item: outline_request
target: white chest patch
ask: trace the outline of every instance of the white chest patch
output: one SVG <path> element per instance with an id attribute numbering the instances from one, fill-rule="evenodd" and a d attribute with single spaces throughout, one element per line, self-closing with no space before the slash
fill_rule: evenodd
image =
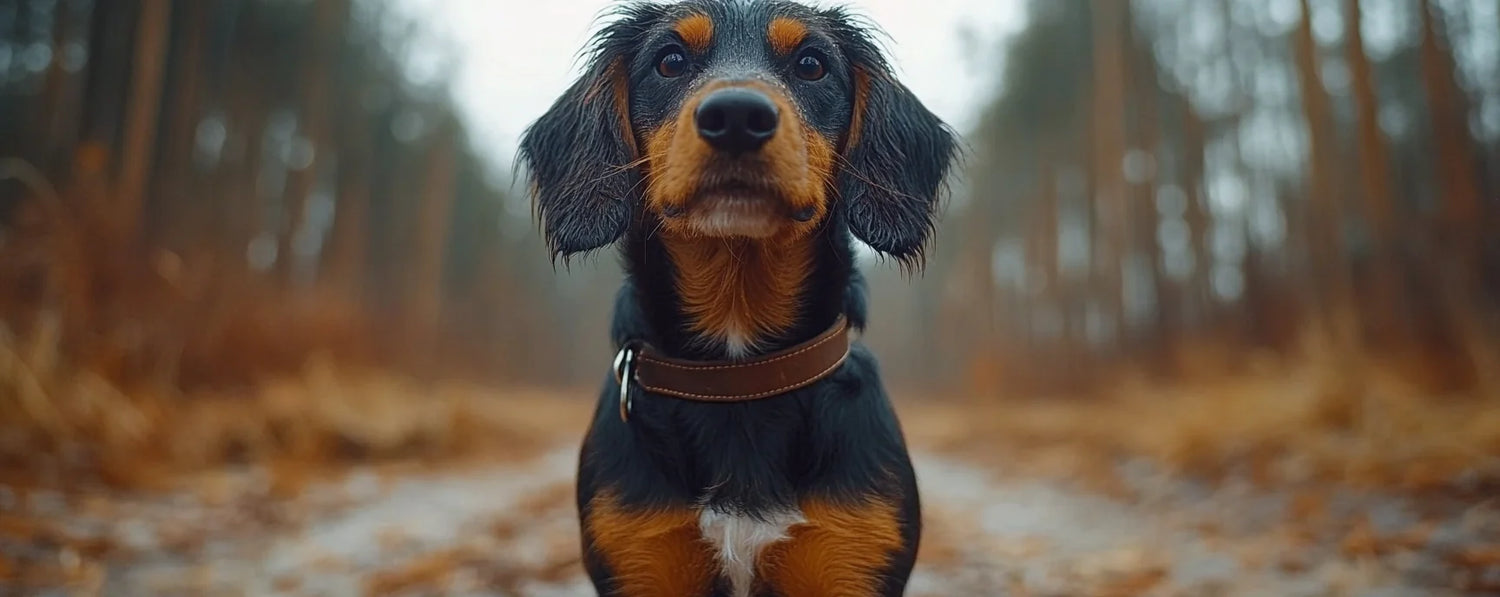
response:
<path id="1" fill-rule="evenodd" d="M 720 512 L 705 507 L 700 513 L 700 534 L 716 549 L 722 575 L 730 582 L 731 597 L 749 597 L 752 588 L 758 557 L 765 547 L 788 538 L 788 531 L 793 526 L 806 521 L 801 512 L 794 510 L 771 513 L 759 518 Z"/>
<path id="2" fill-rule="evenodd" d="M 742 330 L 744 326 L 736 325 L 730 327 L 724 335 L 722 341 L 728 356 L 735 359 L 747 357 L 758 347 L 759 342 L 749 333 Z"/>

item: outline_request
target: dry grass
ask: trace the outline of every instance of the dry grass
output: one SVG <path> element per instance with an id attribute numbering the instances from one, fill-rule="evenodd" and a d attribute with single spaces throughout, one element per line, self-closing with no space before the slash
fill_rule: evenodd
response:
<path id="1" fill-rule="evenodd" d="M 150 485 L 171 473 L 242 462 L 271 463 L 285 482 L 295 485 L 319 466 L 355 461 L 405 459 L 451 459 L 483 452 L 487 457 L 524 456 L 554 444 L 560 431 L 578 431 L 585 420 L 578 403 L 555 400 L 552 393 L 524 388 L 503 390 L 456 382 L 426 382 L 382 371 L 341 367 L 322 357 L 311 357 L 299 374 L 270 378 L 252 389 L 230 392 L 205 391 L 188 396 L 173 392 L 128 391 L 96 374 L 62 367 L 41 342 L 22 343 L 0 337 L 0 467 L 9 475 L 0 482 L 24 480 L 58 482 L 80 473 L 125 486 Z"/>
<path id="2" fill-rule="evenodd" d="M 106 211 L 89 209 L 105 199 L 77 189 L 60 198 L 50 191 L 43 201 L 24 203 L 0 238 L 0 483 L 74 481 L 99 478 L 120 485 L 147 485 L 171 473 L 236 462 L 292 463 L 278 468 L 289 470 L 359 459 L 446 458 L 482 451 L 493 454 L 528 450 L 553 438 L 556 408 L 529 389 L 501 391 L 457 382 L 427 382 L 378 368 L 375 364 L 414 360 L 412 352 L 437 361 L 429 347 L 406 343 L 347 298 L 310 288 L 289 292 L 266 278 L 214 260 L 211 250 L 184 257 L 168 251 L 147 251 L 118 240 Z"/>
<path id="3" fill-rule="evenodd" d="M 1441 489 L 1481 491 L 1500 482 L 1500 401 L 1430 396 L 1394 377 L 1371 371 L 1357 389 L 1331 382 L 1325 370 L 1310 367 L 1288 371 L 1268 371 L 1238 378 L 1164 386 L 1124 382 L 1107 394 L 1093 399 L 1007 400 L 984 404 L 945 401 L 938 405 L 905 403 L 907 429 L 916 442 L 993 461 L 1008 468 L 1096 481 L 1108 486 L 1116 464 L 1127 458 L 1148 458 L 1178 473 L 1216 477 L 1238 475 L 1269 486 L 1326 482 L 1409 491 Z"/>
<path id="4" fill-rule="evenodd" d="M 1413 491 L 1440 489 L 1484 490 L 1500 484 L 1500 410 L 1494 402 L 1431 396 L 1395 377 L 1372 373 L 1356 387 L 1330 383 L 1325 371 L 1310 365 L 1295 371 L 1264 371 L 1242 377 L 1163 386 L 1124 382 L 1103 397 L 1077 398 L 902 402 L 904 422 L 915 444 L 991 460 L 1013 471 L 1091 480 L 1109 487 L 1119 461 L 1137 456 L 1159 462 L 1180 473 L 1213 477 L 1236 474 L 1270 486 L 1321 481 Z M 383 371 L 338 365 L 315 354 L 295 374 L 274 376 L 250 388 L 236 391 L 153 392 L 147 387 L 126 388 L 97 373 L 69 367 L 47 326 L 39 326 L 40 333 L 25 339 L 0 335 L 0 469 L 55 479 L 83 470 L 125 485 L 148 483 L 157 473 L 237 462 L 293 463 L 287 470 L 364 459 L 446 458 L 475 453 L 529 452 L 581 432 L 587 407 L 546 390 L 505 390 L 453 382 L 425 382 Z"/>

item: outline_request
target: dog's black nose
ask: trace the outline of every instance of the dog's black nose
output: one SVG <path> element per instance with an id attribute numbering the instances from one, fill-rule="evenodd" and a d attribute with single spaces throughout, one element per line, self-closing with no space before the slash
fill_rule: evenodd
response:
<path id="1" fill-rule="evenodd" d="M 714 148 L 729 153 L 743 153 L 758 149 L 774 136 L 779 120 L 779 111 L 770 98 L 761 92 L 743 88 L 729 88 L 713 92 L 701 102 L 696 111 L 695 118 L 700 136 Z"/>

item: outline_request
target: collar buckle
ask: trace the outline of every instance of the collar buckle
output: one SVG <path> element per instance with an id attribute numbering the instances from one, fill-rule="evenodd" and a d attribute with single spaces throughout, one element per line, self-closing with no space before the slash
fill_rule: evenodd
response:
<path id="1" fill-rule="evenodd" d="M 619 389 L 618 401 L 619 407 L 619 414 L 622 422 L 628 422 L 633 405 L 630 389 L 632 384 L 636 381 L 636 361 L 640 351 L 639 346 L 632 341 L 623 345 L 613 360 L 613 373 Z"/>

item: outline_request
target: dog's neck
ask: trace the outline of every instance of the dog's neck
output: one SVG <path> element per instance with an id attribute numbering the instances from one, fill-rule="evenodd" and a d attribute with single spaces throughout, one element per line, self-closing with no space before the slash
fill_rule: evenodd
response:
<path id="1" fill-rule="evenodd" d="M 845 305 L 853 275 L 853 258 L 848 234 L 841 222 L 831 219 L 813 233 L 799 238 L 766 240 L 680 237 L 653 231 L 660 229 L 646 216 L 624 245 L 627 286 L 647 328 L 628 334 L 644 338 L 673 356 L 709 360 L 746 358 L 792 346 L 815 337 L 848 310 Z"/>
<path id="2" fill-rule="evenodd" d="M 749 357 L 769 342 L 791 330 L 797 321 L 807 279 L 813 267 L 813 239 L 809 237 L 775 240 L 662 236 L 661 241 L 674 267 L 677 302 L 688 328 L 706 344 L 721 346 L 729 358 Z"/>

